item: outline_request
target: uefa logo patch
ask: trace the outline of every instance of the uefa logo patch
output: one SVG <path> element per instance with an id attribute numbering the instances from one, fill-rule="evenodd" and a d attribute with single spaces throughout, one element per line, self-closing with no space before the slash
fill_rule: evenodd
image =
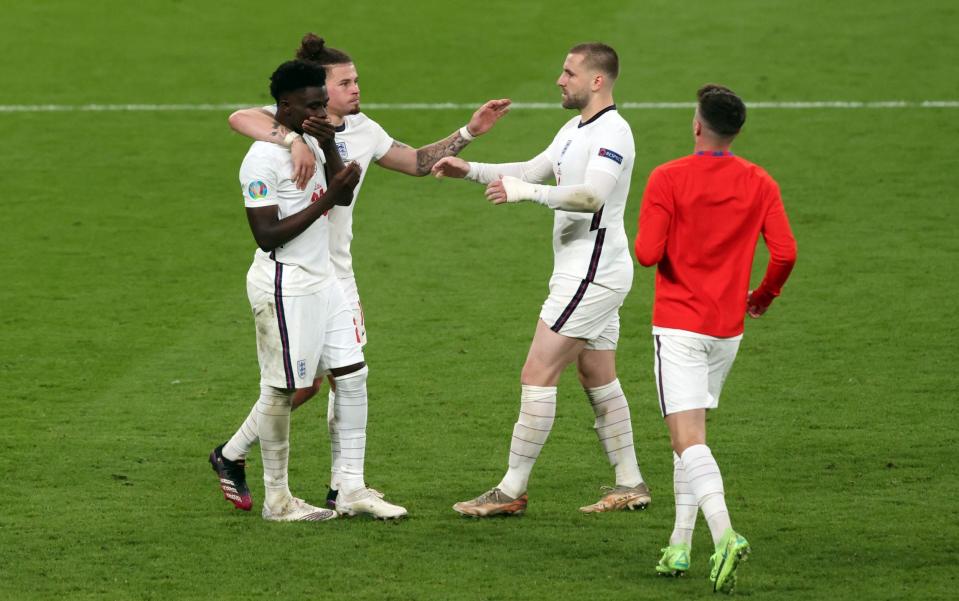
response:
<path id="1" fill-rule="evenodd" d="M 251 182 L 248 186 L 248 195 L 254 200 L 265 198 L 268 193 L 268 189 L 265 183 L 259 180 Z"/>
<path id="2" fill-rule="evenodd" d="M 598 155 L 609 159 L 621 165 L 623 161 L 623 156 L 619 154 L 614 151 L 604 148 L 600 148 Z"/>

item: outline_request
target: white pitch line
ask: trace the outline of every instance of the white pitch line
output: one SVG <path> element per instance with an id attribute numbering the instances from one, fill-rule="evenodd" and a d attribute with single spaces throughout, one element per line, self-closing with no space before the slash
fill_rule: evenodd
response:
<path id="1" fill-rule="evenodd" d="M 259 106 L 256 102 L 246 103 L 153 104 L 58 104 L 0 105 L 0 113 L 90 112 L 150 112 L 173 111 L 230 111 L 252 106 Z M 921 101 L 885 100 L 881 101 L 766 101 L 748 102 L 746 107 L 754 109 L 898 109 L 921 108 L 959 108 L 959 100 L 927 100 Z M 460 110 L 475 109 L 480 103 L 451 103 L 368 103 L 363 105 L 364 110 Z M 630 110 L 649 110 L 692 109 L 696 106 L 694 102 L 617 102 L 618 108 Z M 522 110 L 540 110 L 561 108 L 558 103 L 532 102 L 514 102 L 510 108 Z"/>

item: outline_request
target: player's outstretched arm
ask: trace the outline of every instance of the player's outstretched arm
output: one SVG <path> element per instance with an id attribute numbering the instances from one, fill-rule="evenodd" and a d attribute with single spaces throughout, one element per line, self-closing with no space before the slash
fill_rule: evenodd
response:
<path id="1" fill-rule="evenodd" d="M 447 157 L 439 160 L 431 170 L 436 178 L 448 177 L 465 178 L 478 183 L 487 184 L 507 176 L 515 177 L 525 182 L 540 183 L 549 180 L 553 175 L 552 164 L 545 151 L 527 162 L 493 164 L 473 162 L 468 162 L 456 157 Z"/>
<path id="2" fill-rule="evenodd" d="M 414 176 L 424 176 L 430 173 L 435 164 L 442 158 L 456 156 L 475 138 L 486 133 L 508 112 L 511 102 L 508 98 L 487 101 L 475 111 L 468 124 L 446 137 L 431 144 L 415 149 L 396 140 L 387 153 L 379 159 L 378 164 L 384 167 Z"/>
<path id="3" fill-rule="evenodd" d="M 587 170 L 583 184 L 564 186 L 550 186 L 530 183 L 517 177 L 507 176 L 489 183 L 486 190 L 486 197 L 492 204 L 500 204 L 510 202 L 532 201 L 555 210 L 594 213 L 599 210 L 616 186 L 617 178 L 604 171 Z"/>
<path id="4" fill-rule="evenodd" d="M 353 192 L 359 181 L 361 171 L 359 165 L 352 162 L 330 180 L 329 189 L 305 209 L 280 220 L 277 205 L 258 207 L 247 207 L 246 211 L 250 228 L 259 247 L 267 253 L 295 238 L 333 207 L 339 205 L 349 205 L 353 199 Z"/>
<path id="5" fill-rule="evenodd" d="M 231 128 L 238 133 L 255 140 L 274 143 L 290 149 L 293 161 L 294 169 L 291 175 L 298 189 L 304 189 L 313 175 L 316 165 L 316 159 L 313 153 L 303 140 L 301 136 L 276 121 L 273 115 L 266 110 L 255 108 L 249 108 L 236 111 L 230 115 L 228 121 Z"/>

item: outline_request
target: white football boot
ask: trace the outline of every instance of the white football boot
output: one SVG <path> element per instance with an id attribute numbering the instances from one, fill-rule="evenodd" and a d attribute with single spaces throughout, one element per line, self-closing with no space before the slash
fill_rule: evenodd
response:
<path id="1" fill-rule="evenodd" d="M 272 510 L 264 503 L 262 511 L 262 518 L 269 521 L 285 522 L 302 521 L 325 521 L 337 518 L 338 513 L 329 509 L 316 507 L 309 504 L 303 500 L 295 497 L 291 497 L 284 506 L 276 511 Z"/>
<path id="2" fill-rule="evenodd" d="M 404 507 L 390 503 L 382 498 L 382 494 L 368 488 L 361 488 L 351 493 L 345 494 L 341 493 L 336 496 L 336 511 L 342 515 L 354 516 L 363 514 L 367 514 L 377 519 L 389 520 L 406 517 L 408 513 Z"/>

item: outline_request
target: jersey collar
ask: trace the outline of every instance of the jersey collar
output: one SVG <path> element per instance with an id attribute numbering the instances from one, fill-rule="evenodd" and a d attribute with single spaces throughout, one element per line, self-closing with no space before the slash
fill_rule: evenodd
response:
<path id="1" fill-rule="evenodd" d="M 614 104 L 603 109 L 597 113 L 587 121 L 581 122 L 578 126 L 578 128 L 588 125 L 594 122 L 598 119 L 604 114 L 608 112 L 616 109 L 616 105 Z"/>
<path id="2" fill-rule="evenodd" d="M 695 156 L 702 156 L 725 157 L 723 156 L 730 157 L 735 155 L 730 151 L 714 151 L 710 152 L 702 151 L 695 152 Z"/>

